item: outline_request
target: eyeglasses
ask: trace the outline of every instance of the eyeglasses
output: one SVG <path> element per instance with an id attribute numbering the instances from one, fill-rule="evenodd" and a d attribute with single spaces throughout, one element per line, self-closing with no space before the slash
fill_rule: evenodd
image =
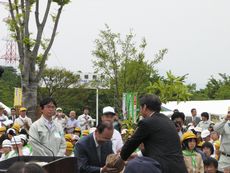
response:
<path id="1" fill-rule="evenodd" d="M 43 107 L 50 109 L 55 109 L 57 107 L 50 105 L 46 105 Z"/>

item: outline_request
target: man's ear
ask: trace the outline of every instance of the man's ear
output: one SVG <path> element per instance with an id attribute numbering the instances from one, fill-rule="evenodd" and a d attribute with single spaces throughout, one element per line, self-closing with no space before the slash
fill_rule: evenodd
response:
<path id="1" fill-rule="evenodd" d="M 142 108 L 145 112 L 147 107 L 145 103 Z"/>

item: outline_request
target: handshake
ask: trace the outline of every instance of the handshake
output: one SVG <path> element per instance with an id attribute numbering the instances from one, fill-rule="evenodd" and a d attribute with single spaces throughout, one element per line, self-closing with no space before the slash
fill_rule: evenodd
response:
<path id="1" fill-rule="evenodd" d="M 101 172 L 104 173 L 122 173 L 125 165 L 125 163 L 121 158 L 119 154 L 111 154 L 107 156 L 106 161 L 106 165 L 102 168 Z"/>

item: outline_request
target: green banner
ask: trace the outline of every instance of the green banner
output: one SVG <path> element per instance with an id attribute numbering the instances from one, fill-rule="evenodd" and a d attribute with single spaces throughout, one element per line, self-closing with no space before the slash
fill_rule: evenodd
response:
<path id="1" fill-rule="evenodd" d="M 137 93 L 123 93 L 123 116 L 127 118 L 127 119 L 132 118 L 133 122 L 135 122 L 136 124 L 137 118 Z"/>

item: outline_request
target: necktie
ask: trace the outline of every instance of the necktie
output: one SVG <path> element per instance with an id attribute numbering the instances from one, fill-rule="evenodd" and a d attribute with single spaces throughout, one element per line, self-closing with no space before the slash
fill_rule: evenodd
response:
<path id="1" fill-rule="evenodd" d="M 97 148 L 97 153 L 99 161 L 100 163 L 101 161 L 101 147 L 100 144 Z"/>

